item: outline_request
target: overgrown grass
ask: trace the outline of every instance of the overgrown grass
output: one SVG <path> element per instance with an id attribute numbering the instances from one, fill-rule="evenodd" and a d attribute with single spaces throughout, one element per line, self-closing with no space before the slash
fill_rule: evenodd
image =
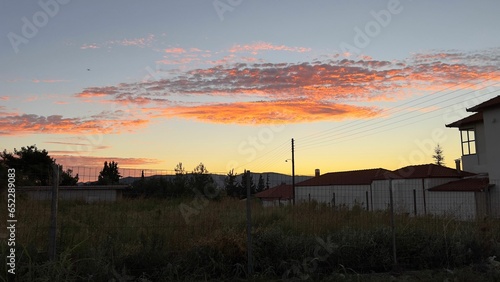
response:
<path id="1" fill-rule="evenodd" d="M 98 203 L 90 204 L 74 201 L 60 201 L 58 217 L 58 260 L 47 261 L 50 203 L 19 198 L 17 204 L 17 281 L 115 281 L 230 280 L 247 278 L 246 212 L 245 202 L 228 198 L 201 204 L 190 199 L 126 199 L 113 203 Z M 347 279 L 345 275 L 359 277 L 372 272 L 384 273 L 393 270 L 392 235 L 389 212 L 370 212 L 360 209 L 335 209 L 315 203 L 288 207 L 263 208 L 257 203 L 252 203 L 253 247 L 255 279 L 300 279 L 304 280 Z M 462 222 L 446 218 L 397 216 L 395 217 L 397 256 L 400 269 L 409 270 L 462 268 L 480 264 L 479 271 L 488 277 L 498 277 L 498 270 L 486 262 L 488 257 L 495 256 L 500 257 L 500 223 L 490 219 L 474 222 Z M 195 211 L 186 222 L 180 208 L 181 204 L 189 205 Z M 2 256 L 6 256 L 8 250 L 2 242 Z"/>

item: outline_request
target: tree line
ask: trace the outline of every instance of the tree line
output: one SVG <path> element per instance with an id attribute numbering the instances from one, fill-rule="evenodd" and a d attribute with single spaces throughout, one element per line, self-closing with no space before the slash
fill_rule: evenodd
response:
<path id="1" fill-rule="evenodd" d="M 231 197 L 246 198 L 246 186 L 248 175 L 244 173 L 239 177 L 233 170 L 229 171 L 225 177 L 223 187 L 218 187 L 203 162 L 196 166 L 191 172 L 187 171 L 181 162 L 175 166 L 175 176 L 151 176 L 146 178 L 143 171 L 140 179 L 133 182 L 127 194 L 131 196 L 157 197 L 161 198 L 174 197 L 193 196 L 197 193 L 226 195 Z M 14 168 L 16 172 L 16 186 L 46 186 L 53 185 L 53 168 L 56 167 L 59 171 L 59 185 L 70 186 L 77 186 L 79 179 L 79 175 L 74 173 L 71 169 L 64 170 L 62 165 L 57 164 L 55 159 L 49 156 L 48 151 L 38 149 L 35 144 L 10 152 L 4 151 L 0 153 L 0 179 L 6 178 L 8 168 Z M 120 184 L 121 175 L 119 171 L 118 163 L 114 161 L 105 161 L 96 181 L 89 185 L 115 185 Z M 252 195 L 269 188 L 269 174 L 265 180 L 261 173 L 255 184 L 254 177 L 250 175 L 249 181 Z"/>

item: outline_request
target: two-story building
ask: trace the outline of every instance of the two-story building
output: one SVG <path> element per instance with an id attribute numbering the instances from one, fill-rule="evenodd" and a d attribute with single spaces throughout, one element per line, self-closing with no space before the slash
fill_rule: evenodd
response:
<path id="1" fill-rule="evenodd" d="M 475 113 L 467 117 L 445 126 L 459 129 L 461 138 L 462 156 L 462 166 L 464 170 L 476 173 L 480 175 L 488 181 L 489 214 L 494 217 L 500 217 L 500 96 L 493 98 L 466 110 Z"/>

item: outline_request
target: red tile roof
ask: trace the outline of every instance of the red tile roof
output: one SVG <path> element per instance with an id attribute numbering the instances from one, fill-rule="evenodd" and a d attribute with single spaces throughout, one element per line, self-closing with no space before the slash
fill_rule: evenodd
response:
<path id="1" fill-rule="evenodd" d="M 462 119 L 446 125 L 446 127 L 461 127 L 470 124 L 478 123 L 481 122 L 482 124 L 483 120 L 483 116 L 482 112 L 479 112 Z"/>
<path id="2" fill-rule="evenodd" d="M 281 184 L 279 185 L 274 187 L 255 194 L 256 197 L 263 199 L 281 199 L 285 200 L 292 199 L 292 185 L 285 184 Z"/>
<path id="3" fill-rule="evenodd" d="M 373 180 L 379 177 L 383 177 L 383 174 L 391 171 L 381 168 L 377 168 L 375 169 L 357 170 L 353 171 L 333 172 L 324 174 L 301 182 L 296 184 L 296 186 L 316 186 L 339 185 L 370 185 Z"/>
<path id="4" fill-rule="evenodd" d="M 457 172 L 457 170 L 444 166 L 433 164 L 426 164 L 424 165 L 415 165 L 404 167 L 394 171 L 384 174 L 380 179 L 409 179 L 432 178 L 459 178 L 476 175 L 465 171 Z"/>
<path id="5" fill-rule="evenodd" d="M 496 107 L 500 107 L 500 95 L 496 97 L 486 101 L 482 103 L 468 109 L 466 110 L 469 112 L 478 112 L 482 111 L 487 108 Z"/>
<path id="6" fill-rule="evenodd" d="M 447 191 L 454 192 L 452 191 L 459 192 L 482 192 L 487 188 L 495 185 L 489 184 L 489 178 L 469 178 L 467 179 L 463 179 L 446 183 L 429 189 L 428 191 Z"/>

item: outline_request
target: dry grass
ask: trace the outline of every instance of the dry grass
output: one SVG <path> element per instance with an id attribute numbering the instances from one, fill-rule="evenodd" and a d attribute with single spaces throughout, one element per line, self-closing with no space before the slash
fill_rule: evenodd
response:
<path id="1" fill-rule="evenodd" d="M 58 252 L 67 264 L 51 265 L 46 260 L 50 212 L 50 201 L 35 201 L 19 198 L 17 204 L 17 242 L 19 252 L 23 253 L 19 263 L 22 271 L 55 277 L 47 268 L 64 267 L 69 274 L 63 278 L 76 281 L 84 279 L 86 271 L 96 271 L 95 279 L 106 279 L 127 273 L 137 278 L 140 273 L 147 273 L 148 278 L 161 277 L 166 280 L 208 277 L 245 277 L 246 251 L 246 202 L 224 197 L 218 201 L 202 202 L 191 199 L 126 199 L 113 203 L 60 202 L 58 218 Z M 390 250 L 390 214 L 386 212 L 369 212 L 356 207 L 352 210 L 336 209 L 317 204 L 307 204 L 290 207 L 263 208 L 258 202 L 252 202 L 252 220 L 256 261 L 270 261 L 268 265 L 256 263 L 256 269 L 260 274 L 280 277 L 286 269 L 307 257 L 314 256 L 315 238 L 332 238 L 340 248 L 329 255 L 328 260 L 319 265 L 314 275 L 325 275 L 346 267 L 354 268 L 359 265 L 358 271 L 383 270 L 391 266 Z M 500 225 L 498 221 L 463 222 L 442 218 L 397 215 L 395 219 L 399 254 L 403 266 L 412 269 L 424 268 L 433 264 L 449 267 L 453 267 L 481 260 L 492 254 L 500 255 Z M 181 211 L 182 205 L 191 207 L 192 214 L 187 222 Z"/>

